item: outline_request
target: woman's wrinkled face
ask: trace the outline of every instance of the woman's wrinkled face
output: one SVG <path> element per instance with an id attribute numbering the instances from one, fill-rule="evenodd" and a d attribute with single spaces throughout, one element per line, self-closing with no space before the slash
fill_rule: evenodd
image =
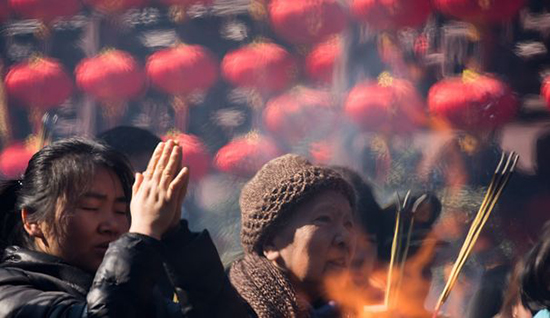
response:
<path id="1" fill-rule="evenodd" d="M 352 211 L 349 201 L 341 193 L 334 191 L 324 191 L 302 204 L 293 211 L 293 215 L 289 220 L 264 246 L 264 255 L 278 266 L 289 273 L 293 284 L 298 284 L 298 288 L 316 297 L 321 289 L 324 280 L 329 274 L 347 269 L 350 264 L 355 246 L 354 224 Z"/>
<path id="2" fill-rule="evenodd" d="M 75 206 L 69 210 L 57 211 L 57 213 L 65 213 L 63 222 L 65 230 L 61 236 L 51 237 L 45 233 L 46 240 L 48 244 L 46 252 L 60 257 L 69 263 L 90 272 L 95 272 L 101 263 L 110 242 L 115 240 L 128 231 L 130 227 L 128 201 L 125 197 L 121 183 L 115 173 L 105 168 L 98 168 L 89 190 L 78 201 Z"/>

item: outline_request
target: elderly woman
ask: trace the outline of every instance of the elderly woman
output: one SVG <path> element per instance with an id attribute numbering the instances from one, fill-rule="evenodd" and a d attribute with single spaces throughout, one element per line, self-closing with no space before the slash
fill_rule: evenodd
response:
<path id="1" fill-rule="evenodd" d="M 332 273 L 349 268 L 355 243 L 353 214 L 355 203 L 354 192 L 350 184 L 332 169 L 311 164 L 304 158 L 294 155 L 286 155 L 267 162 L 243 188 L 240 199 L 242 222 L 241 242 L 245 252 L 245 257 L 234 263 L 230 270 L 230 280 L 242 297 L 248 304 L 253 316 L 262 317 L 303 317 L 314 316 L 316 311 L 326 303 L 323 285 L 325 278 Z"/>

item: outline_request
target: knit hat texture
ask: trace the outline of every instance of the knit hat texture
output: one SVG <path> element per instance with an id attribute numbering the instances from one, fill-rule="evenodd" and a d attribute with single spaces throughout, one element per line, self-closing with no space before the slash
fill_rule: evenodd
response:
<path id="1" fill-rule="evenodd" d="M 351 185 L 337 172 L 327 167 L 313 165 L 301 156 L 288 154 L 272 160 L 265 164 L 247 184 L 243 187 L 240 198 L 241 218 L 242 225 L 241 236 L 241 242 L 245 252 L 254 252 L 261 254 L 264 240 L 290 217 L 298 205 L 314 195 L 324 190 L 334 190 L 344 195 L 349 200 L 352 210 L 355 206 L 355 194 Z"/>

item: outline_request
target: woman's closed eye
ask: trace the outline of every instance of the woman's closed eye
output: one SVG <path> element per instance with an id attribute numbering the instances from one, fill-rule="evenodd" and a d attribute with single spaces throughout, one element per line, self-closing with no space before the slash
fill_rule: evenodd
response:
<path id="1" fill-rule="evenodd" d="M 322 224 L 326 223 L 330 223 L 332 220 L 331 216 L 327 215 L 323 215 L 316 217 L 314 220 L 315 223 L 322 223 Z"/>
<path id="2" fill-rule="evenodd" d="M 98 211 L 99 209 L 99 207 L 95 206 L 79 206 L 79 209 L 87 211 Z"/>

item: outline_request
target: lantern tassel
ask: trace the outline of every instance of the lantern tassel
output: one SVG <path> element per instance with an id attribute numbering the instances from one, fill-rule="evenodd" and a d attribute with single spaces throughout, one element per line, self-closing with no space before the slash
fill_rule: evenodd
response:
<path id="1" fill-rule="evenodd" d="M 187 129 L 189 118 L 189 105 L 183 96 L 175 96 L 173 100 L 172 105 L 174 112 L 175 117 L 174 124 L 175 128 L 179 131 L 185 133 Z"/>

